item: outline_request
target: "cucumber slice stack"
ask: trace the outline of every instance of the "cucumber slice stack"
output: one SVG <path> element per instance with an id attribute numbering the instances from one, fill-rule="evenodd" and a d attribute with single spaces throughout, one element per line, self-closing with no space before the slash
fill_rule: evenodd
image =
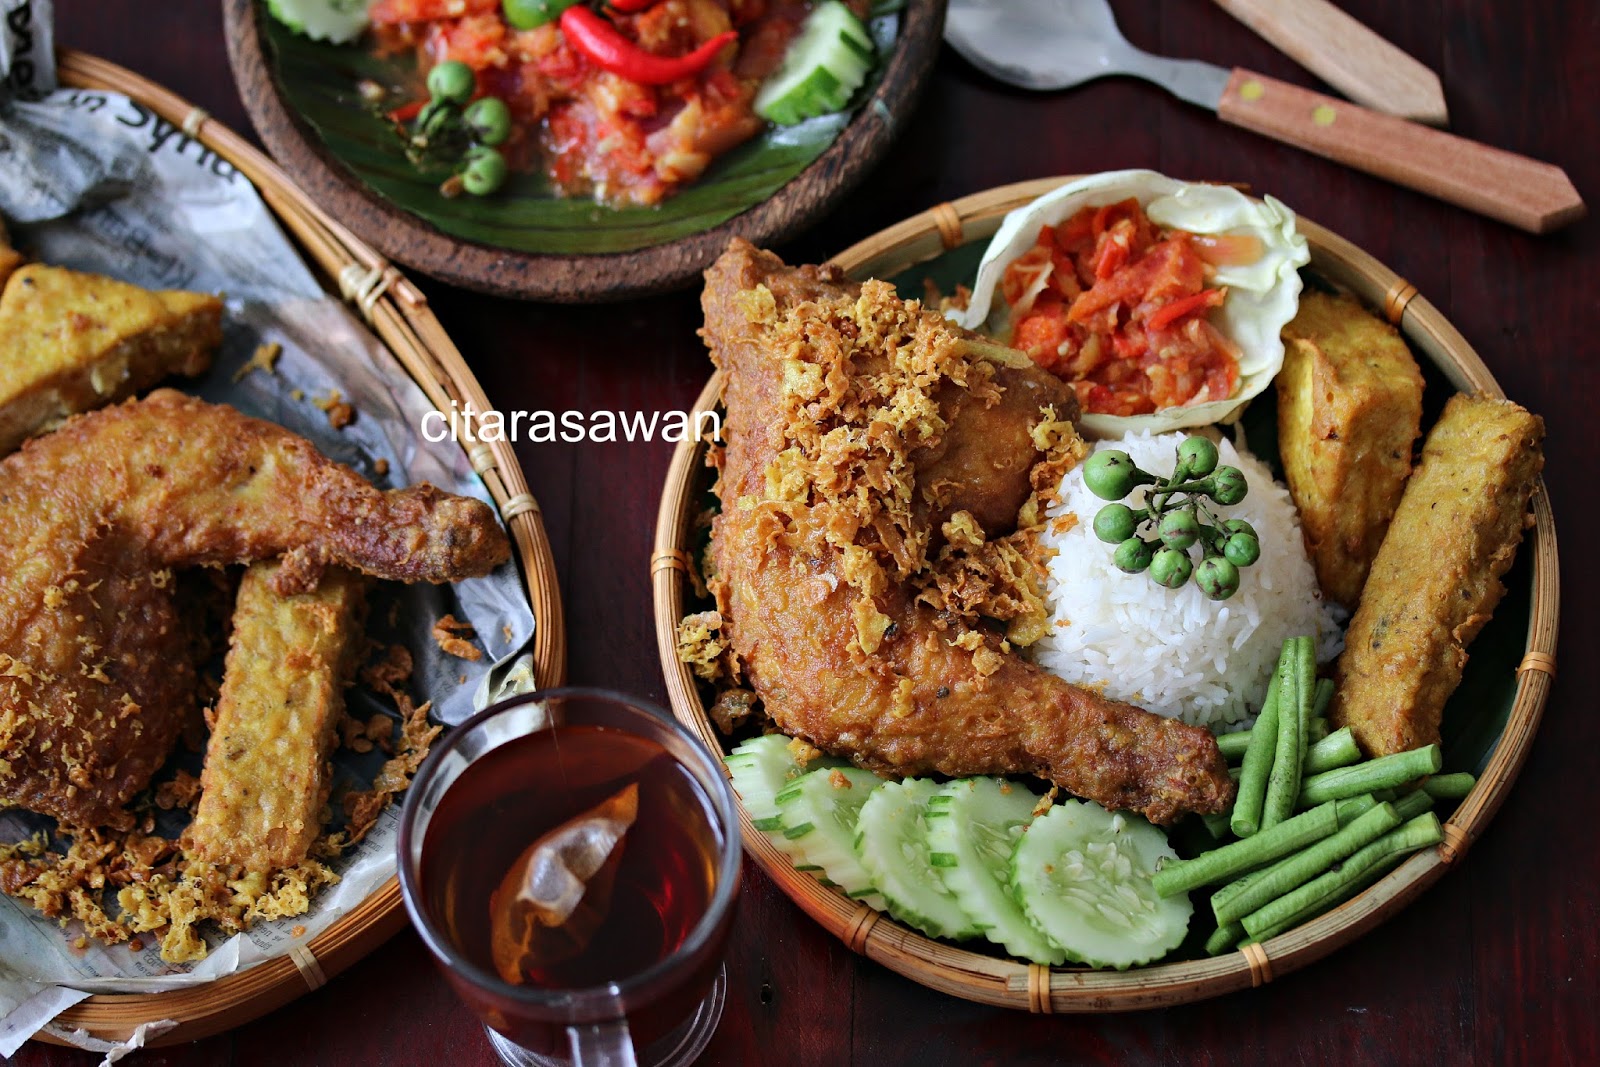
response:
<path id="1" fill-rule="evenodd" d="M 315 40 L 323 40 L 336 44 L 350 43 L 359 37 L 370 24 L 367 12 L 368 0 L 268 0 L 268 12 L 277 20 L 292 30 Z"/>
<path id="2" fill-rule="evenodd" d="M 753 102 L 756 113 L 778 125 L 793 125 L 810 118 L 843 110 L 864 82 L 876 59 L 873 42 L 865 27 L 840 0 L 824 0 L 812 12 L 787 51 L 779 69 L 765 83 Z"/>
<path id="3" fill-rule="evenodd" d="M 1108 812 L 1097 804 L 1069 800 L 1057 805 L 1032 823 L 1011 856 L 1009 879 L 1012 892 L 1039 933 L 1061 947 L 1069 958 L 1090 966 L 1123 969 L 1161 957 L 1182 943 L 1193 909 L 1186 893 L 1163 899 L 1156 894 L 1151 881 L 1160 861 L 1177 859 L 1163 832 L 1137 816 Z"/>
<path id="4" fill-rule="evenodd" d="M 776 798 L 779 792 L 811 769 L 846 766 L 845 762 L 833 757 L 821 756 L 809 761 L 803 766 L 796 761 L 791 739 L 781 734 L 767 734 L 742 742 L 723 760 L 729 769 L 732 784 L 756 828 L 763 831 L 777 848 L 789 856 L 796 868 L 821 877 L 820 867 L 806 859 L 801 846 L 783 835 Z"/>
<path id="5" fill-rule="evenodd" d="M 776 799 L 781 826 L 781 836 L 799 848 L 808 864 L 819 868 L 827 881 L 849 896 L 884 911 L 885 904 L 856 855 L 854 841 L 859 814 L 871 794 L 886 782 L 868 771 L 850 767 L 809 770 L 778 793 Z"/>
<path id="6" fill-rule="evenodd" d="M 934 937 L 961 939 L 975 936 L 981 931 L 964 911 L 931 862 L 926 817 L 929 800 L 940 792 L 940 786 L 926 778 L 887 783 L 874 792 L 860 811 L 854 848 L 863 867 L 895 917 Z"/>
<path id="7" fill-rule="evenodd" d="M 1023 784 L 996 777 L 966 778 L 939 785 L 925 778 L 891 782 L 827 756 L 798 765 L 789 738 L 774 733 L 741 743 L 726 759 L 735 788 L 754 823 L 801 871 L 934 937 L 965 939 L 981 934 L 1013 956 L 1052 966 L 1071 960 L 1091 966 L 1124 969 L 1162 957 L 1183 942 L 1193 908 L 1185 894 L 1164 899 L 1154 892 L 1153 877 L 1160 864 L 1176 857 L 1163 831 L 1135 815 L 1109 812 L 1093 802 L 1066 800 L 1035 817 L 1041 797 Z"/>
<path id="8" fill-rule="evenodd" d="M 1032 924 L 1009 889 L 1008 874 L 1012 855 L 1031 822 L 1040 796 L 1020 785 L 997 777 L 961 779 L 947 784 L 930 800 L 927 822 L 931 862 L 963 910 L 988 939 L 1015 956 L 1050 965 L 1064 963 L 1067 954 Z"/>

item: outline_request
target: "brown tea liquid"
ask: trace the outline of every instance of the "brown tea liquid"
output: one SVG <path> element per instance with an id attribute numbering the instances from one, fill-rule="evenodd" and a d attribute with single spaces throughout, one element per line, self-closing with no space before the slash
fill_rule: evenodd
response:
<path id="1" fill-rule="evenodd" d="M 491 947 L 491 896 L 524 851 L 550 831 L 606 801 L 631 784 L 638 785 L 638 814 L 622 839 L 610 899 L 600 923 L 580 953 L 523 973 L 523 983 L 549 989 L 585 988 L 629 977 L 676 952 L 707 911 L 715 886 L 717 860 L 723 844 L 708 798 L 694 777 L 661 746 L 647 738 L 601 726 L 566 726 L 543 730 L 498 747 L 475 761 L 448 790 L 430 821 L 423 844 L 420 873 L 425 905 L 453 942 L 478 966 L 492 975 L 496 970 Z"/>

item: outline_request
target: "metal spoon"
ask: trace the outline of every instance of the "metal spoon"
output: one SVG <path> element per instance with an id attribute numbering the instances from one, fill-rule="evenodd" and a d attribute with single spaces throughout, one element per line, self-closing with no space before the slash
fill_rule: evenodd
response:
<path id="1" fill-rule="evenodd" d="M 1536 233 L 1544 233 L 1579 219 L 1587 212 L 1581 198 L 1561 168 L 1376 112 L 1241 68 L 1227 70 L 1204 62 L 1168 59 L 1136 49 L 1121 36 L 1107 0 L 950 0 L 944 38 L 970 63 L 999 80 L 1025 89 L 1050 90 L 1069 88 L 1105 76 L 1128 75 L 1156 83 L 1182 99 L 1217 112 L 1223 120 Z"/>

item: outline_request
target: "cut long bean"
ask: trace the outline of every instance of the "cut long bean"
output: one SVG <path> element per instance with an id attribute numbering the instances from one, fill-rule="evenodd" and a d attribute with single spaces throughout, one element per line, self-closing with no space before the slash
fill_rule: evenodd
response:
<path id="1" fill-rule="evenodd" d="M 1276 743 L 1279 700 L 1279 682 L 1275 672 L 1261 710 L 1250 734 L 1230 822 L 1233 833 L 1241 839 L 1250 837 L 1259 830 L 1268 777 L 1270 773 Z"/>
<path id="2" fill-rule="evenodd" d="M 1400 821 L 1392 805 L 1383 804 L 1363 814 L 1342 830 L 1307 847 L 1270 872 L 1219 903 L 1217 894 L 1211 899 L 1218 925 L 1242 919 L 1268 903 L 1322 874 L 1333 864 L 1339 862 L 1397 826 Z"/>
<path id="3" fill-rule="evenodd" d="M 1214 840 L 1220 841 L 1231 835 L 1230 818 L 1227 813 L 1208 813 L 1201 816 L 1203 824 Z"/>
<path id="4" fill-rule="evenodd" d="M 1266 867 L 1243 876 L 1216 891 L 1212 899 L 1213 907 L 1221 905 L 1242 891 L 1253 881 L 1263 877 L 1274 876 L 1278 869 L 1292 862 L 1296 856 L 1292 854 Z M 1377 806 L 1378 802 L 1369 794 L 1338 801 L 1334 806 L 1340 830 L 1347 827 L 1358 817 Z"/>
<path id="5" fill-rule="evenodd" d="M 1213 956 L 1219 955 L 1234 947 L 1246 936 L 1245 931 L 1241 923 L 1237 921 L 1219 926 L 1207 940 L 1204 947 L 1207 954 Z"/>
<path id="6" fill-rule="evenodd" d="M 1264 941 L 1301 925 L 1351 899 L 1378 881 L 1400 863 L 1401 856 L 1391 856 L 1374 865 L 1346 886 L 1323 899 L 1303 909 L 1294 915 L 1262 931 L 1261 937 L 1253 939 Z M 1252 935 L 1245 933 L 1244 938 L 1252 940 Z"/>
<path id="7" fill-rule="evenodd" d="M 1359 762 L 1362 756 L 1350 727 L 1344 727 L 1309 745 L 1302 773 L 1307 777 Z"/>
<path id="8" fill-rule="evenodd" d="M 1252 731 L 1246 730 L 1219 735 L 1216 739 L 1218 747 L 1225 760 L 1231 763 L 1237 762 L 1243 759 L 1249 745 Z"/>
<path id="9" fill-rule="evenodd" d="M 1400 786 L 1437 772 L 1442 764 L 1438 745 L 1429 746 L 1399 753 L 1328 771 L 1307 779 L 1300 788 L 1299 806 L 1305 808 L 1363 793 Z"/>
<path id="10" fill-rule="evenodd" d="M 1307 730 L 1307 744 L 1313 744 L 1327 737 L 1332 732 L 1326 718 L 1315 717 L 1310 720 Z"/>
<path id="11" fill-rule="evenodd" d="M 1167 897 L 1212 883 L 1223 882 L 1297 851 L 1338 831 L 1339 824 L 1335 805 L 1330 803 L 1303 813 L 1245 839 L 1228 844 L 1192 859 L 1166 863 L 1153 876 L 1152 885 L 1159 897 Z"/>
<path id="12" fill-rule="evenodd" d="M 1432 797 L 1439 799 L 1461 799 L 1466 797 L 1476 785 L 1476 778 L 1471 774 L 1465 772 L 1431 776 L 1425 781 L 1422 788 Z"/>
<path id="13" fill-rule="evenodd" d="M 1423 789 L 1418 789 L 1394 801 L 1394 806 L 1403 821 L 1408 821 L 1432 809 L 1435 799 Z"/>
<path id="14" fill-rule="evenodd" d="M 1309 724 L 1309 711 L 1314 689 L 1314 666 L 1310 637 L 1297 637 L 1285 641 L 1279 660 L 1277 678 L 1279 689 L 1276 747 L 1263 805 L 1260 827 L 1264 829 L 1286 820 L 1293 814 L 1300 789 L 1301 771 L 1306 749 L 1306 730 Z"/>
<path id="15" fill-rule="evenodd" d="M 1241 919 L 1244 929 L 1258 939 L 1287 920 L 1295 919 L 1320 903 L 1325 906 L 1346 887 L 1358 882 L 1364 873 L 1383 860 L 1408 853 L 1439 842 L 1442 838 L 1442 830 L 1436 816 L 1430 812 L 1418 816 L 1378 838 L 1349 856 L 1337 867 L 1288 892 Z"/>
<path id="16" fill-rule="evenodd" d="M 1325 678 L 1317 680 L 1313 704 L 1312 716 L 1316 719 L 1324 719 L 1335 691 L 1335 684 L 1332 679 Z"/>

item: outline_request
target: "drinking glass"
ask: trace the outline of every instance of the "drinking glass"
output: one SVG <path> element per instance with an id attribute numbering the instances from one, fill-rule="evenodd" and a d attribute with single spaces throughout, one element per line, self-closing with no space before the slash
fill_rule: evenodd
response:
<path id="1" fill-rule="evenodd" d="M 722 960 L 739 884 L 741 851 L 734 798 L 719 760 L 665 711 L 620 694 L 596 689 L 564 688 L 517 696 L 487 709 L 447 734 L 422 766 L 406 796 L 399 835 L 399 876 L 405 904 L 416 929 L 459 995 L 483 1022 L 502 1062 L 520 1067 L 574 1065 L 581 1067 L 674 1067 L 691 1063 L 709 1041 L 722 1013 L 726 978 Z M 587 988 L 555 988 L 511 984 L 471 957 L 452 939 L 423 874 L 431 824 L 449 790 L 474 763 L 504 745 L 554 726 L 593 726 L 642 737 L 660 746 L 693 778 L 703 792 L 717 847 L 708 908 L 674 951 L 638 972 Z M 511 864 L 486 854 L 496 880 Z M 483 843 L 493 842 L 491 825 L 470 827 Z M 520 840 L 511 855 L 517 855 L 529 841 Z M 462 829 L 440 824 L 441 833 Z"/>

